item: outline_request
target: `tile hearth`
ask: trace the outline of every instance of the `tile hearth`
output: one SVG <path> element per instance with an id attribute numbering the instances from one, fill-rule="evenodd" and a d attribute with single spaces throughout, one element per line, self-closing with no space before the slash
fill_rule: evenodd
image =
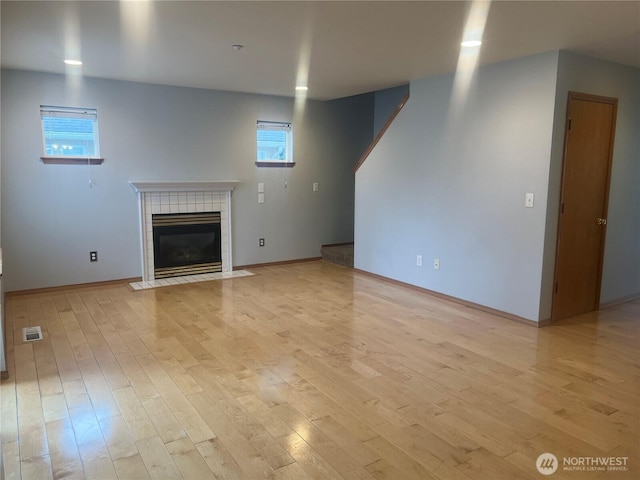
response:
<path id="1" fill-rule="evenodd" d="M 137 282 L 131 282 L 129 285 L 135 290 L 144 290 L 168 286 L 184 284 L 226 279 L 253 276 L 254 274 L 246 270 L 238 270 L 234 271 L 192 275 L 145 281 Z"/>

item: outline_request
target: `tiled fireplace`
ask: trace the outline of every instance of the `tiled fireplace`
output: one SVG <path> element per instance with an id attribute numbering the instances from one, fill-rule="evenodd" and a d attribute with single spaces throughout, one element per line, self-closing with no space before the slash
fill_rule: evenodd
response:
<path id="1" fill-rule="evenodd" d="M 231 193 L 236 187 L 239 182 L 143 182 L 131 181 L 131 186 L 138 195 L 139 203 L 143 281 L 156 280 L 156 271 L 154 263 L 153 216 L 163 214 L 202 213 L 219 213 L 220 229 L 221 272 L 232 272 L 231 211 Z"/>

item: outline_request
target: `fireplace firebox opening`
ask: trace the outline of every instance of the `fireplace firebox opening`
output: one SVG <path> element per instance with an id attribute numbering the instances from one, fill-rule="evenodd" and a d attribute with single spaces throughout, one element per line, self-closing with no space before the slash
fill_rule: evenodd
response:
<path id="1" fill-rule="evenodd" d="M 222 271 L 220 212 L 205 212 L 201 213 L 152 214 L 152 222 L 154 261 L 154 271 L 156 279 Z"/>

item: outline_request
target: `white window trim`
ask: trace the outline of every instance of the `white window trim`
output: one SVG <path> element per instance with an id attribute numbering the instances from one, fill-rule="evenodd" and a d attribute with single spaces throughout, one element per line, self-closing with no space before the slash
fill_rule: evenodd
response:
<path id="1" fill-rule="evenodd" d="M 45 105 L 40 106 L 41 127 L 43 154 L 40 158 L 45 164 L 102 164 L 104 159 L 100 154 L 99 127 L 98 126 L 97 109 L 87 108 L 68 107 Z M 46 155 L 46 137 L 44 125 L 44 116 L 52 117 L 93 119 L 94 123 L 93 128 L 94 155 L 85 155 L 81 156 L 73 155 Z"/>
<path id="2" fill-rule="evenodd" d="M 256 132 L 261 129 L 268 130 L 283 130 L 287 132 L 286 158 L 284 160 L 270 159 L 258 159 L 257 144 L 256 140 L 256 149 L 255 162 L 257 166 L 280 167 L 292 167 L 296 165 L 293 159 L 293 131 L 291 122 L 283 122 L 258 120 L 256 123 Z"/>

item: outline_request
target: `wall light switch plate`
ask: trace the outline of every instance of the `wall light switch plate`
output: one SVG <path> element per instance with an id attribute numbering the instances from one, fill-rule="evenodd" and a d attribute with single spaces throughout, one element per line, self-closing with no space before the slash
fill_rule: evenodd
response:
<path id="1" fill-rule="evenodd" d="M 265 200 L 264 199 L 264 193 L 259 193 L 258 196 L 258 202 L 259 204 L 263 204 Z"/>
<path id="2" fill-rule="evenodd" d="M 312 185 L 312 188 L 313 192 L 317 192 L 319 189 L 319 184 L 318 182 L 314 182 Z"/>
<path id="3" fill-rule="evenodd" d="M 534 194 L 532 193 L 526 193 L 525 196 L 525 207 L 528 208 L 533 208 L 534 206 Z"/>
<path id="4" fill-rule="evenodd" d="M 264 183 L 258 183 L 258 193 L 263 193 L 264 191 Z"/>

